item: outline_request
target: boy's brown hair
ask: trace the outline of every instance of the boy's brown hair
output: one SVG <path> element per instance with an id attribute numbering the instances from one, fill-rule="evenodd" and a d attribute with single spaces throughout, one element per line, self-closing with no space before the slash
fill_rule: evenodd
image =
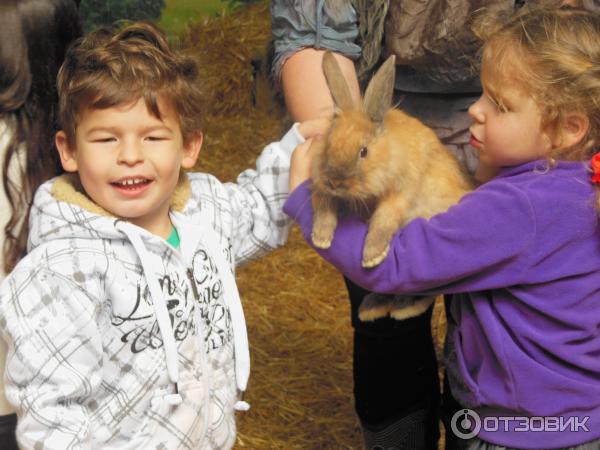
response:
<path id="1" fill-rule="evenodd" d="M 102 109 L 130 103 L 143 98 L 150 112 L 160 119 L 161 115 L 158 105 L 158 98 L 162 97 L 171 102 L 176 112 L 185 144 L 201 127 L 203 97 L 197 82 L 197 67 L 194 60 L 171 49 L 164 34 L 154 25 L 142 22 L 132 24 L 114 32 L 103 29 L 93 32 L 82 38 L 69 50 L 58 76 L 59 111 L 58 116 L 59 125 L 66 134 L 70 145 L 74 144 L 76 131 L 82 112 L 88 108 Z"/>

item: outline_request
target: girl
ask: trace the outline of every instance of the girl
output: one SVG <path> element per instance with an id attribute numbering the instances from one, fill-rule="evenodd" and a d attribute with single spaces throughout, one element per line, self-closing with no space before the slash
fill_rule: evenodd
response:
<path id="1" fill-rule="evenodd" d="M 481 79 L 484 95 L 468 109 L 473 121 L 471 142 L 482 162 L 497 169 L 498 174 L 446 212 L 429 220 L 415 219 L 394 236 L 387 259 L 374 270 L 361 268 L 362 247 L 368 226 L 355 218 L 340 219 L 331 248 L 320 253 L 349 277 L 371 291 L 408 294 L 452 294 L 446 355 L 450 391 L 462 407 L 472 409 L 448 423 L 447 432 L 472 439 L 463 442 L 468 449 L 527 448 L 599 448 L 600 438 L 600 244 L 598 185 L 600 178 L 600 156 L 591 157 L 600 142 L 600 17 L 582 10 L 526 10 L 501 24 L 501 19 L 481 20 L 481 30 L 494 30 L 484 46 Z M 290 196 L 284 210 L 299 223 L 309 242 L 312 223 L 308 184 L 303 184 Z M 291 189 L 308 177 L 311 155 L 305 146 L 294 157 Z M 458 425 L 471 423 L 464 433 Z"/>
<path id="2" fill-rule="evenodd" d="M 56 94 L 56 76 L 68 44 L 80 34 L 76 4 L 73 0 L 3 0 L 0 4 L 0 158 L 2 181 L 0 192 L 0 245 L 2 252 L 0 259 L 0 281 L 25 253 L 28 228 L 26 218 L 33 193 L 41 183 L 56 174 L 59 166 L 58 155 L 53 149 Z M 16 418 L 4 396 L 4 383 L 0 380 L 0 448 L 10 450 L 17 448 L 14 433 Z M 4 374 L 5 346 L 0 339 L 0 373 Z"/>

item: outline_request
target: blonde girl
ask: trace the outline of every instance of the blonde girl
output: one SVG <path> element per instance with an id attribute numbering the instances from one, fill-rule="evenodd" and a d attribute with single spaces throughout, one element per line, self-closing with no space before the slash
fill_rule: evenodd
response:
<path id="1" fill-rule="evenodd" d="M 429 219 L 415 219 L 396 233 L 386 260 L 374 269 L 362 269 L 361 256 L 367 225 L 356 218 L 341 219 L 330 249 L 318 252 L 351 279 L 371 291 L 407 294 L 451 294 L 446 359 L 450 389 L 460 408 L 449 414 L 446 439 L 459 449 L 598 449 L 600 445 L 600 242 L 597 159 L 600 131 L 600 16 L 576 9 L 554 10 L 530 9 L 510 18 L 483 18 L 481 29 L 491 31 L 484 44 L 481 79 L 484 93 L 468 110 L 473 120 L 471 142 L 483 163 L 496 169 L 497 174 L 446 212 Z M 294 157 L 291 181 L 293 191 L 284 210 L 299 223 L 309 243 L 312 224 L 308 179 L 311 154 L 304 146 Z"/>

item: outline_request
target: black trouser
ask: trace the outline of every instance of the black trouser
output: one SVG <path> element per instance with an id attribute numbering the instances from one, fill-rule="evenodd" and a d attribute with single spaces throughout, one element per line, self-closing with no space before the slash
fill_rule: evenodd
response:
<path id="1" fill-rule="evenodd" d="M 12 415 L 0 416 L 0 450 L 18 450 L 15 433 L 17 418 L 15 414 L 10 414 Z"/>
<path id="2" fill-rule="evenodd" d="M 385 318 L 370 322 L 361 322 L 358 316 L 358 308 L 363 298 L 368 292 L 347 279 L 345 280 L 351 302 L 352 322 L 354 329 L 354 391 L 356 412 L 363 426 L 372 429 L 381 428 L 402 418 L 417 410 L 427 409 L 424 430 L 434 446 L 439 437 L 438 421 L 440 393 L 437 361 L 430 326 L 432 308 L 421 316 L 401 321 Z"/>

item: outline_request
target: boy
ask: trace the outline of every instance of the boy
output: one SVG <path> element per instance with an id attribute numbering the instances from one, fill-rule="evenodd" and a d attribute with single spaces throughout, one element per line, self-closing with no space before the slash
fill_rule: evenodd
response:
<path id="1" fill-rule="evenodd" d="M 29 253 L 2 286 L 0 301 L 0 324 L 10 348 L 6 376 L 8 397 L 19 413 L 18 438 L 21 449 L 128 449 L 231 448 L 235 439 L 234 409 L 248 409 L 238 396 L 245 388 L 249 372 L 249 355 L 243 314 L 233 275 L 234 266 L 285 243 L 289 225 L 280 208 L 287 195 L 289 155 L 303 139 L 299 132 L 311 133 L 311 123 L 295 127 L 279 142 L 267 147 L 257 161 L 257 170 L 246 170 L 234 184 L 222 184 L 210 175 L 181 173 L 194 166 L 202 143 L 200 123 L 202 100 L 196 84 L 196 69 L 192 61 L 170 51 L 163 35 L 150 24 L 133 24 L 112 35 L 102 31 L 90 34 L 69 52 L 59 75 L 60 125 L 56 143 L 64 170 L 72 173 L 49 181 L 37 191 L 30 215 Z"/>

